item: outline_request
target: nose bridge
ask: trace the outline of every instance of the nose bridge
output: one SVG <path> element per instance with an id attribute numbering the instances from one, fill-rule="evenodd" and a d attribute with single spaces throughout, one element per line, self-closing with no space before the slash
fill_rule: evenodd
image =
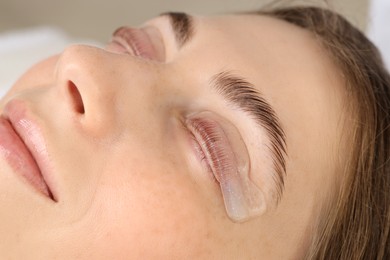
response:
<path id="1" fill-rule="evenodd" d="M 141 110 L 139 106 L 151 103 L 147 99 L 152 97 L 151 93 L 154 86 L 154 79 L 152 71 L 145 72 L 146 66 L 133 57 L 111 53 L 104 50 L 93 47 L 75 45 L 68 48 L 62 54 L 58 63 L 56 72 L 60 87 L 61 96 L 66 96 L 70 104 L 72 111 L 84 129 L 88 131 L 92 136 L 101 137 L 107 135 L 114 130 L 120 124 L 127 112 L 134 114 L 128 116 L 140 116 Z"/>

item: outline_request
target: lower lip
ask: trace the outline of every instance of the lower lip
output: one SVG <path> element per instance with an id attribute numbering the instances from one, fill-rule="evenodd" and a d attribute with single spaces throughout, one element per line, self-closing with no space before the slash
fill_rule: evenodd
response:
<path id="1" fill-rule="evenodd" d="M 11 124 L 6 118 L 0 117 L 0 157 L 5 159 L 12 169 L 37 190 L 42 193 L 46 196 L 50 198 L 52 196 L 47 185 L 44 180 L 41 174 L 39 167 L 24 143 L 15 131 Z"/>

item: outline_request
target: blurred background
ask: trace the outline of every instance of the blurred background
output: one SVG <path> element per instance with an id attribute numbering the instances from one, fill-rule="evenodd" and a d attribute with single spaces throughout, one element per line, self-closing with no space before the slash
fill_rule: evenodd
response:
<path id="1" fill-rule="evenodd" d="M 270 2 L 270 0 L 163 0 L 159 1 L 153 0 L 80 0 L 76 1 L 66 0 L 33 0 L 29 1 L 23 0 L 0 0 L 0 32 L 35 26 L 46 25 L 58 27 L 62 29 L 67 33 L 75 37 L 81 37 L 96 40 L 102 42 L 106 42 L 109 38 L 112 32 L 120 25 L 138 25 L 150 18 L 155 16 L 162 12 L 169 11 L 182 11 L 202 15 L 234 11 L 259 9 L 262 5 Z M 368 8 L 368 0 L 303 0 L 301 1 L 281 1 L 284 2 L 302 2 L 308 4 L 315 4 L 321 2 L 328 2 L 332 7 L 348 17 L 352 22 L 364 30 L 367 24 Z"/>
<path id="2" fill-rule="evenodd" d="M 240 11 L 256 10 L 272 2 L 291 4 L 327 5 L 342 14 L 349 20 L 365 32 L 381 50 L 390 69 L 390 62 L 390 0 L 159 0 L 31 0 L 0 0 L 0 98 L 21 74 L 38 61 L 54 54 L 59 53 L 67 46 L 74 43 L 84 43 L 97 46 L 104 46 L 109 40 L 113 31 L 120 26 L 125 25 L 137 26 L 163 12 L 170 11 L 183 11 L 193 14 L 204 15 Z"/>

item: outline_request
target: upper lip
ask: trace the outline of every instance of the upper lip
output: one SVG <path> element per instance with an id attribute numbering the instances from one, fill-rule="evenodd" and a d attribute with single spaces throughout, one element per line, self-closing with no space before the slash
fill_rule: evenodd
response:
<path id="1" fill-rule="evenodd" d="M 57 202 L 57 196 L 53 190 L 51 169 L 50 164 L 46 143 L 44 139 L 40 128 L 32 117 L 27 108 L 21 101 L 14 100 L 11 101 L 5 106 L 3 115 L 11 124 L 15 131 L 19 136 L 22 140 L 31 154 L 33 158 L 36 162 L 41 174 L 43 179 L 47 186 L 49 190 L 49 196 L 53 201 Z"/>

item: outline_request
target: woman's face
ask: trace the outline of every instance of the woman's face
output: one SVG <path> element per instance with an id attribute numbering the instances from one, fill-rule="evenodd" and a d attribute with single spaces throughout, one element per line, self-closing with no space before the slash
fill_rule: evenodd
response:
<path id="1" fill-rule="evenodd" d="M 287 23 L 264 16 L 238 15 L 189 18 L 182 14 L 166 14 L 147 22 L 141 30 L 119 29 L 114 39 L 105 49 L 85 46 L 71 46 L 59 55 L 37 64 L 21 78 L 1 101 L 0 174 L 0 256 L 35 259 L 161 259 L 237 258 L 288 259 L 302 254 L 316 228 L 321 209 L 335 190 L 337 163 L 341 139 L 342 83 L 330 60 L 310 33 Z M 258 208 L 242 205 L 253 194 Z M 26 142 L 18 146 L 13 128 Z M 245 187 L 235 188 L 235 183 Z"/>

